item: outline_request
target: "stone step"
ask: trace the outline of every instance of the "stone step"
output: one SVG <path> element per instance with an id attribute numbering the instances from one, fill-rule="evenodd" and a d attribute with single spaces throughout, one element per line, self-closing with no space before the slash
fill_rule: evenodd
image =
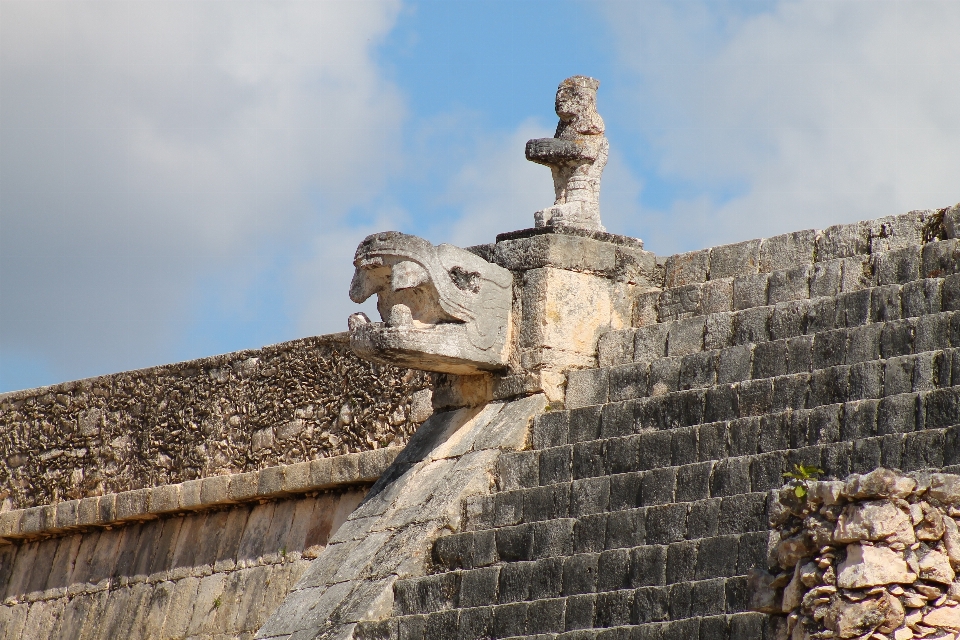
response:
<path id="1" fill-rule="evenodd" d="M 737 611 L 733 605 L 745 598 L 738 592 L 724 592 L 724 600 L 694 600 L 692 583 L 689 589 L 679 586 L 673 591 L 652 587 L 599 594 L 589 594 L 502 605 L 443 610 L 432 613 L 396 617 L 381 621 L 359 623 L 353 636 L 358 640 L 478 640 L 482 639 L 527 640 L 774 640 L 776 631 L 769 616 L 757 613 Z M 709 590 L 706 584 L 697 587 L 697 596 Z M 726 614 L 701 614 L 724 610 L 731 611 Z"/>
<path id="2" fill-rule="evenodd" d="M 600 367 L 631 362 L 649 362 L 666 356 L 682 356 L 705 350 L 811 335 L 836 329 L 850 329 L 878 323 L 902 320 L 917 323 L 928 315 L 960 310 L 960 272 L 946 277 L 920 280 L 904 285 L 885 285 L 829 297 L 766 304 L 736 311 L 718 311 L 643 325 L 639 327 L 609 331 L 600 338 L 598 345 Z"/>
<path id="3" fill-rule="evenodd" d="M 655 509 L 676 504 L 702 504 L 703 513 L 735 514 L 742 520 L 743 531 L 755 530 L 745 513 L 762 510 L 762 497 L 783 484 L 783 473 L 799 463 L 823 468 L 825 477 L 844 477 L 852 473 L 865 473 L 882 466 L 911 471 L 926 468 L 956 469 L 960 464 L 960 426 L 952 426 L 909 433 L 894 433 L 836 441 L 836 437 L 819 443 L 729 457 L 708 454 L 706 460 L 673 466 L 648 466 L 647 470 L 606 473 L 602 463 L 589 470 L 597 475 L 555 482 L 556 476 L 528 480 L 531 486 L 502 490 L 492 495 L 467 498 L 462 534 L 454 534 L 446 544 L 454 544 L 456 537 L 471 532 L 487 532 L 504 527 L 525 526 L 531 536 L 557 526 L 538 523 L 572 519 L 583 521 L 605 514 L 640 509 Z M 612 439 L 604 442 L 610 450 L 618 447 L 622 440 Z M 662 449 L 670 446 L 667 438 L 657 444 Z M 754 443 L 765 436 L 753 432 Z M 772 438 L 785 437 L 772 432 Z"/>
<path id="4" fill-rule="evenodd" d="M 957 272 L 960 259 L 960 242 L 957 238 L 925 243 L 919 242 L 895 249 L 841 256 L 825 255 L 815 261 L 808 251 L 802 257 L 790 256 L 788 250 L 781 255 L 757 256 L 757 249 L 761 241 L 756 240 L 673 256 L 665 260 L 665 289 L 638 295 L 634 318 L 635 326 L 718 312 L 741 310 L 788 301 L 837 296 L 878 286 L 910 283 L 927 278 L 940 278 Z M 800 232 L 780 237 L 790 239 L 806 233 Z"/>
<path id="5" fill-rule="evenodd" d="M 562 517 L 491 528 L 471 529 L 483 525 L 473 520 L 466 531 L 441 537 L 434 545 L 432 557 L 436 570 L 472 569 L 507 562 L 531 561 L 583 553 L 596 553 L 644 545 L 665 546 L 684 541 L 710 539 L 716 536 L 736 537 L 750 534 L 751 543 L 765 547 L 768 533 L 766 511 L 768 492 L 762 492 L 636 508 L 605 511 L 603 504 L 596 502 L 577 517 Z M 540 512 L 531 516 L 557 515 Z"/>
<path id="6" fill-rule="evenodd" d="M 776 415 L 788 410 L 799 411 L 866 400 L 876 401 L 877 423 L 896 431 L 921 429 L 928 425 L 942 426 L 956 420 L 957 386 L 953 366 L 958 357 L 955 351 L 948 355 L 942 352 L 853 365 L 840 365 L 812 372 L 716 385 L 707 388 L 676 391 L 654 396 L 637 394 L 636 398 L 549 413 L 537 419 L 534 429 L 533 446 L 537 448 L 653 430 L 666 430 L 749 417 Z M 949 363 L 952 371 L 947 374 L 944 363 Z M 902 393 L 885 393 L 904 391 L 912 386 L 916 389 Z"/>
<path id="7" fill-rule="evenodd" d="M 802 375 L 813 384 L 839 373 L 862 387 L 848 391 L 874 397 L 916 390 L 928 390 L 949 385 L 954 378 L 960 381 L 960 312 L 944 312 L 916 318 L 827 331 L 815 334 L 728 346 L 681 355 L 569 372 L 567 380 L 565 408 L 573 409 L 636 398 L 663 396 L 675 392 L 706 389 L 731 384 L 775 380 L 789 376 Z M 847 391 L 839 389 L 833 393 L 834 397 Z"/>
<path id="8" fill-rule="evenodd" d="M 707 550 L 698 555 L 695 547 L 688 545 L 692 552 L 682 551 L 669 560 L 663 549 L 643 547 L 530 562 L 521 562 L 470 571 L 459 571 L 418 578 L 400 579 L 395 584 L 394 616 L 430 614 L 448 610 L 561 600 L 558 613 L 562 617 L 564 610 L 562 599 L 586 595 L 596 599 L 602 610 L 612 606 L 619 609 L 623 598 L 632 603 L 636 589 L 645 589 L 645 599 L 686 601 L 682 617 L 692 615 L 715 615 L 743 611 L 746 570 L 737 575 L 694 578 L 695 572 L 737 571 L 735 556 L 733 569 L 706 566 L 721 561 Z M 628 606 L 626 615 L 601 616 L 581 621 L 602 627 L 654 621 L 646 614 L 631 619 Z M 674 570 L 681 579 L 671 582 L 665 580 L 665 573 Z M 698 558 L 707 558 L 702 570 Z M 737 552 L 735 540 L 733 552 Z"/>

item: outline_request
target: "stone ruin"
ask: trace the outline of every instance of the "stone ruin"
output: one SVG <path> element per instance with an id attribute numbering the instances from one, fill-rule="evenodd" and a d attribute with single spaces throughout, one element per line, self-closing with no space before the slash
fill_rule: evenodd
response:
<path id="1" fill-rule="evenodd" d="M 499 234 L 495 242 L 462 249 L 395 232 L 372 234 L 357 249 L 350 295 L 357 303 L 376 295 L 380 322 L 355 313 L 348 333 L 0 395 L 0 638 L 315 639 L 757 640 L 953 638 L 957 635 L 957 484 L 960 471 L 960 205 L 787 234 L 668 256 L 655 256 L 639 240 L 604 232 L 599 215 L 599 183 L 608 148 L 596 106 L 597 81 L 577 75 L 559 85 L 556 138 L 529 141 L 525 155 L 553 170 L 556 203 L 534 214 L 535 227 Z M 818 469 L 817 477 L 786 481 L 784 472 Z"/>
<path id="2" fill-rule="evenodd" d="M 960 476 L 926 471 L 903 474 L 881 468 L 864 475 L 854 474 L 845 480 L 815 481 L 783 489 L 773 496 L 770 512 L 771 525 L 780 531 L 780 539 L 771 551 L 776 574 L 759 567 L 750 573 L 752 609 L 786 616 L 779 635 L 790 639 L 847 638 L 910 640 L 914 638 L 955 639 L 960 631 L 960 587 L 955 570 L 960 569 L 960 533 L 955 517 L 960 516 Z"/>

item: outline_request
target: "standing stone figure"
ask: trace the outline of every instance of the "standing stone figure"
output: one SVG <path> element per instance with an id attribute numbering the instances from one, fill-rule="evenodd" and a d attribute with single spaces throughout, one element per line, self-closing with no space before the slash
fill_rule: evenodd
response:
<path id="1" fill-rule="evenodd" d="M 603 231 L 599 210 L 599 195 L 601 175 L 608 157 L 609 143 L 604 135 L 604 123 L 596 108 L 596 93 L 600 81 L 586 76 L 573 76 L 561 82 L 556 95 L 556 112 L 560 119 L 554 138 L 528 140 L 526 147 L 526 159 L 549 166 L 552 172 L 556 197 L 554 205 L 535 213 L 535 226 L 563 225 Z"/>

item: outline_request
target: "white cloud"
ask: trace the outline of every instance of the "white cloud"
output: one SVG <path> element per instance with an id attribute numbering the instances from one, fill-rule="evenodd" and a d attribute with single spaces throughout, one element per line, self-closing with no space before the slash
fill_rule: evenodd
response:
<path id="1" fill-rule="evenodd" d="M 608 4 L 605 11 L 617 41 L 620 64 L 636 75 L 635 104 L 638 130 L 659 156 L 657 169 L 661 176 L 709 193 L 736 192 L 727 200 L 697 194 L 676 201 L 669 211 L 644 211 L 660 246 L 647 246 L 661 252 L 875 217 L 914 209 L 952 205 L 960 199 L 960 120 L 956 115 L 960 92 L 960 3 L 946 1 L 890 2 L 803 2 L 790 0 L 776 3 L 634 2 Z"/>
<path id="2" fill-rule="evenodd" d="M 313 234 L 340 234 L 348 209 L 369 204 L 398 162 L 404 103 L 397 89 L 382 77 L 373 50 L 397 20 L 399 0 L 354 2 L 217 3 L 209 2 L 3 2 L 0 6 L 0 304 L 0 352 L 47 361 L 61 376 L 72 377 L 162 362 L 190 323 L 198 282 L 212 271 L 222 275 L 225 286 L 241 289 L 274 259 L 272 251 L 305 252 Z"/>

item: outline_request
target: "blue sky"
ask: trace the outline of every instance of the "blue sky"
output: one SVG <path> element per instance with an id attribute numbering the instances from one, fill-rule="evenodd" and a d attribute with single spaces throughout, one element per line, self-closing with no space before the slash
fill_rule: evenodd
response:
<path id="1" fill-rule="evenodd" d="M 498 232 L 531 226 L 533 212 L 552 201 L 549 171 L 522 159 L 525 139 L 553 134 L 553 93 L 561 79 L 577 73 L 601 79 L 598 101 L 613 151 L 602 183 L 602 217 L 609 231 L 642 237 L 658 255 L 960 202 L 960 39 L 960 3 L 949 0 L 887 1 L 543 1 L 163 2 L 2 2 L 0 6 L 0 392 L 208 355 L 345 329 L 345 317 L 357 308 L 346 298 L 353 249 L 367 233 L 394 228 L 462 246 L 491 241 Z"/>

